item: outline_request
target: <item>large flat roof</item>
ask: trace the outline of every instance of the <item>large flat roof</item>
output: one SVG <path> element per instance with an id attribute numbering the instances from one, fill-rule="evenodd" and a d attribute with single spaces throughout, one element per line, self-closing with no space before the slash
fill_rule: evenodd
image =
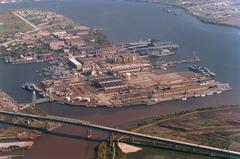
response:
<path id="1" fill-rule="evenodd" d="M 81 63 L 74 58 L 69 58 L 69 61 L 75 65 L 77 66 L 82 65 Z"/>

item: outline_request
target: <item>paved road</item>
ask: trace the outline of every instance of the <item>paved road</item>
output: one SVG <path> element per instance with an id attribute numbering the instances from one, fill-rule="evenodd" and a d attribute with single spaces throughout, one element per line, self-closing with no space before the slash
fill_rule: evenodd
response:
<path id="1" fill-rule="evenodd" d="M 16 12 L 12 12 L 14 15 L 18 17 L 25 22 L 30 25 L 36 30 L 40 30 L 39 29 L 37 26 L 30 22 L 26 19 L 20 15 Z"/>

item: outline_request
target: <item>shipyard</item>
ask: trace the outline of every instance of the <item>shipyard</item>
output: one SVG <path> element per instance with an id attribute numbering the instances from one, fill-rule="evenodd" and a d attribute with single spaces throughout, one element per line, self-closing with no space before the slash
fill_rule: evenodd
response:
<path id="1" fill-rule="evenodd" d="M 20 114 L 13 119 L 9 116 L 1 115 L 1 122 L 9 122 L 11 126 L 0 126 L 0 155 L 10 153 L 6 158 L 25 158 L 24 153 L 11 155 L 20 150 L 34 149 L 35 142 L 44 132 L 43 138 L 48 135 L 67 140 L 86 140 L 89 147 L 94 145 L 90 141 L 104 136 L 92 129 L 80 126 L 81 136 L 67 135 L 68 131 L 75 133 L 70 125 L 65 126 L 51 133 L 49 133 L 62 125 L 55 121 L 49 122 L 56 114 L 65 120 L 70 116 L 81 119 L 85 126 L 94 122 L 98 125 L 105 124 L 112 127 L 113 133 L 126 120 L 131 120 L 130 128 L 124 127 L 134 133 L 135 129 L 131 129 L 131 124 L 136 122 L 136 129 L 142 130 L 141 126 L 146 127 L 141 122 L 137 123 L 141 119 L 144 124 L 147 117 L 144 113 L 148 113 L 153 123 L 149 122 L 155 129 L 155 122 L 161 122 L 167 120 L 161 129 L 165 129 L 165 125 L 173 118 L 186 113 L 198 113 L 198 109 L 193 109 L 185 112 L 185 109 L 193 108 L 188 105 L 193 101 L 202 101 L 206 99 L 220 98 L 236 87 L 222 79 L 217 70 L 200 56 L 200 51 L 184 57 L 179 51 L 183 44 L 172 41 L 165 37 L 158 40 L 153 37 L 142 38 L 126 42 L 111 42 L 102 29 L 79 24 L 64 16 L 52 11 L 36 9 L 21 9 L 13 10 L 3 13 L 7 18 L 0 19 L 0 56 L 4 66 L 23 67 L 38 66 L 32 72 L 26 69 L 20 76 L 27 76 L 17 84 L 17 91 L 26 93 L 28 103 L 19 103 L 10 96 L 12 92 L 7 89 L 0 92 L 0 111 Z M 111 139 L 103 139 L 103 143 L 107 145 L 104 149 L 112 149 L 103 153 L 113 153 L 112 147 L 117 149 L 117 155 L 120 147 L 122 152 L 126 154 L 140 152 L 146 148 L 131 146 L 119 140 L 125 141 L 128 137 L 120 135 L 116 137 L 119 141 L 109 144 Z M 152 109 L 152 111 L 147 111 L 142 114 L 136 111 L 138 116 L 131 119 L 127 118 L 123 120 L 119 118 L 127 115 L 118 110 L 128 111 L 120 107 L 127 107 L 126 109 Z M 156 118 L 152 115 L 164 113 L 164 109 L 173 103 L 179 103 L 184 106 L 172 114 Z M 101 120 L 101 112 L 114 111 L 120 114 L 113 113 L 113 117 L 104 119 L 108 122 Z M 22 118 L 21 114 L 27 114 L 39 116 L 50 120 L 44 120 L 32 118 Z M 21 26 L 17 28 L 11 28 L 10 17 L 15 17 L 15 21 Z M 88 110 L 94 115 L 91 119 L 86 116 L 84 110 Z M 183 138 L 183 139 L 199 146 L 200 142 Z M 97 155 L 101 156 L 101 142 L 97 150 Z M 34 73 L 35 78 L 28 78 L 28 72 Z M 182 129 L 172 124 L 169 129 Z M 145 130 L 147 134 L 153 134 L 147 124 L 149 132 Z M 207 111 L 214 108 L 210 107 L 199 111 Z M 75 110 L 80 110 L 81 114 L 75 114 Z M 24 127 L 11 127 L 16 124 Z M 167 104 L 163 108 L 159 108 L 162 104 Z M 155 108 L 161 111 L 154 113 Z M 215 145 L 207 144 L 208 146 L 219 147 Z M 176 113 L 183 108 L 183 112 Z M 63 133 L 57 131 L 68 130 Z M 58 109 L 57 114 L 54 110 Z M 69 118 L 72 122 L 74 119 Z"/>
<path id="2" fill-rule="evenodd" d="M 82 105 L 92 107 L 100 106 L 117 107 L 142 104 L 146 105 L 150 105 L 162 102 L 181 100 L 185 101 L 189 98 L 203 97 L 221 93 L 231 90 L 230 84 L 219 82 L 215 77 L 216 75 L 206 66 L 197 66 L 201 62 L 198 56 L 187 59 L 178 59 L 174 61 L 169 60 L 168 57 L 173 57 L 181 46 L 172 42 L 153 39 L 140 40 L 135 42 L 121 43 L 111 43 L 106 36 L 95 28 L 90 28 L 86 26 L 80 25 L 65 17 L 56 13 L 38 10 L 31 10 L 30 9 L 13 11 L 12 13 L 28 23 L 33 27 L 30 31 L 20 34 L 9 40 L 3 40 L 2 46 L 6 63 L 19 64 L 37 62 L 49 62 L 48 66 L 38 71 L 44 80 L 39 83 L 23 83 L 22 88 L 38 94 L 38 98 L 46 98 L 51 97 L 51 101 L 73 105 Z M 190 70 L 176 71 L 171 68 L 176 68 L 181 64 Z M 155 63 L 150 59 L 159 57 L 159 61 Z M 56 25 L 51 24 L 56 23 Z"/>
<path id="3" fill-rule="evenodd" d="M 190 98 L 204 97 L 222 93 L 231 90 L 230 84 L 218 82 L 215 78 L 216 75 L 205 66 L 201 67 L 195 63 L 200 63 L 200 59 L 196 56 L 190 59 L 186 59 L 175 61 L 163 60 L 158 63 L 154 63 L 150 60 L 152 56 L 164 57 L 173 56 L 173 54 L 162 54 L 160 53 L 167 49 L 171 52 L 176 52 L 179 46 L 177 44 L 157 42 L 150 39 L 144 41 L 134 42 L 126 44 L 115 44 L 102 46 L 90 51 L 86 50 L 78 52 L 66 54 L 52 63 L 47 68 L 43 68 L 40 73 L 45 79 L 39 85 L 44 94 L 49 95 L 57 102 L 76 106 L 78 105 L 83 106 L 94 107 L 98 106 L 117 107 L 135 105 L 150 105 L 162 102 L 180 100 L 184 101 Z M 171 67 L 176 67 L 180 64 L 185 64 L 189 71 L 171 71 Z M 150 53 L 146 56 L 147 50 L 157 50 L 160 55 Z M 141 50 L 145 50 L 145 55 L 143 55 Z"/>

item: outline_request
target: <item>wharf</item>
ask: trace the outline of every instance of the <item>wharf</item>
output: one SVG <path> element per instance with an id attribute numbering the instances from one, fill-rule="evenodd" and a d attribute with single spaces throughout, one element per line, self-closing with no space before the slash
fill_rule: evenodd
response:
<path id="1" fill-rule="evenodd" d="M 33 143 L 34 142 L 28 141 L 24 142 L 10 142 L 0 143 L 0 151 L 4 152 L 5 151 L 9 151 L 7 150 L 14 148 L 12 147 L 17 148 L 24 148 L 28 149 L 32 147 Z"/>
<path id="2" fill-rule="evenodd" d="M 200 62 L 200 60 L 197 56 L 196 58 L 188 60 L 184 60 L 176 61 L 167 62 L 166 65 L 171 66 L 178 64 L 194 63 L 199 62 Z"/>
<path id="3" fill-rule="evenodd" d="M 201 61 L 200 58 L 195 56 L 193 59 L 187 59 L 178 61 L 174 61 L 164 62 L 157 64 L 154 65 L 155 68 L 159 68 L 168 67 L 169 65 L 169 67 L 180 64 L 181 64 L 196 63 Z"/>
<path id="4" fill-rule="evenodd" d="M 25 156 L 23 155 L 8 155 L 4 156 L 0 156 L 0 159 L 8 159 L 19 158 L 23 158 Z"/>

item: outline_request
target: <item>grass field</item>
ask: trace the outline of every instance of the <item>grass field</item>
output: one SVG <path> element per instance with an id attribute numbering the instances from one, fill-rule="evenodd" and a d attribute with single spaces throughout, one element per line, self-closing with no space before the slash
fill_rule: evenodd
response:
<path id="1" fill-rule="evenodd" d="M 6 28 L 6 25 L 5 24 L 0 22 L 0 31 Z"/>
<path id="2" fill-rule="evenodd" d="M 9 11 L 2 11 L 1 13 L 0 11 L 1 16 L 0 17 L 0 36 L 11 34 L 14 34 L 20 32 L 25 32 L 30 30 L 33 28 L 28 24 L 27 24 L 23 21 L 17 17 Z"/>
<path id="3" fill-rule="evenodd" d="M 228 149 L 236 151 L 240 151 L 240 106 L 231 106 L 227 107 L 222 107 L 206 110 L 195 111 L 180 115 L 174 115 L 167 119 L 159 121 L 139 129 L 137 131 L 141 133 L 154 135 L 156 136 L 183 141 L 204 145 L 215 147 Z M 190 159 L 191 158 L 198 158 L 197 156 L 189 155 L 182 153 L 172 152 L 168 150 L 163 150 L 159 149 L 153 150 L 147 148 L 142 152 L 129 156 L 130 159 L 140 155 L 147 159 L 169 159 L 180 158 Z"/>
<path id="4" fill-rule="evenodd" d="M 206 156 L 190 154 L 188 153 L 179 152 L 163 149 L 155 148 L 143 147 L 142 146 L 143 150 L 138 152 L 139 153 L 129 154 L 127 155 L 127 159 L 137 159 L 135 158 L 142 159 L 217 159 L 215 158 Z"/>

